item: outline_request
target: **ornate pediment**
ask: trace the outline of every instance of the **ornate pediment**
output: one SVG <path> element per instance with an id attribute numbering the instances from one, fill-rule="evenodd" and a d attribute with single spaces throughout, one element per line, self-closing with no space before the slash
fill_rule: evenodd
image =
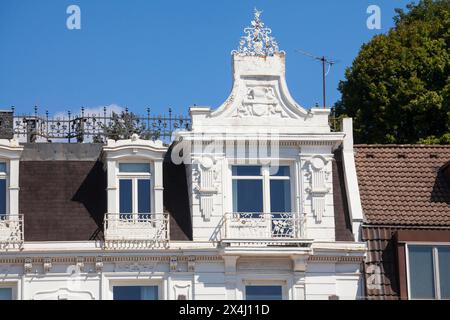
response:
<path id="1" fill-rule="evenodd" d="M 279 50 L 277 42 L 271 35 L 271 30 L 265 26 L 261 19 L 261 11 L 255 10 L 255 16 L 250 27 L 243 29 L 246 35 L 242 37 L 238 49 L 232 52 L 233 82 L 231 93 L 224 103 L 218 108 L 214 110 L 208 107 L 191 107 L 190 112 L 192 119 L 192 130 L 204 133 L 223 133 L 227 132 L 242 133 L 256 133 L 261 129 L 270 129 L 277 130 L 280 134 L 329 133 L 330 129 L 328 118 L 330 110 L 314 108 L 307 110 L 299 105 L 289 93 L 285 77 L 285 53 Z"/>
<path id="2" fill-rule="evenodd" d="M 275 94 L 274 88 L 269 86 L 257 86 L 253 87 L 248 87 L 246 94 L 243 99 L 241 104 L 236 107 L 235 111 L 232 116 L 233 117 L 241 118 L 246 117 L 254 117 L 277 116 L 284 118 L 287 118 L 288 116 L 281 106 Z"/>

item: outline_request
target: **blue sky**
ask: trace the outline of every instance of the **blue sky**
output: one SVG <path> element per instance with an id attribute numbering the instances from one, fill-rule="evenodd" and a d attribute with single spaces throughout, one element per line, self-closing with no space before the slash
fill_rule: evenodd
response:
<path id="1" fill-rule="evenodd" d="M 345 69 L 355 58 L 361 45 L 378 33 L 387 31 L 393 24 L 394 8 L 404 8 L 409 0 L 208 0 L 78 0 L 0 0 L 0 110 L 14 105 L 19 113 L 32 112 L 33 106 L 38 105 L 40 111 L 48 110 L 52 113 L 79 110 L 81 106 L 92 108 L 107 105 L 127 106 L 132 112 L 143 113 L 148 106 L 156 113 L 163 113 L 169 106 L 177 113 L 187 114 L 188 107 L 193 104 L 217 107 L 227 98 L 231 88 L 231 51 L 237 47 L 244 28 L 250 24 L 254 6 L 263 11 L 262 19 L 271 29 L 280 46 L 287 54 L 287 80 L 292 96 L 305 108 L 321 102 L 321 67 L 319 63 L 296 52 L 297 48 L 318 55 L 325 55 L 341 61 L 331 71 L 328 77 L 328 101 L 333 104 L 340 96 L 337 87 L 339 80 L 343 79 Z M 68 30 L 66 26 L 67 6 L 75 4 L 81 8 L 81 30 Z M 378 5 L 381 9 L 381 30 L 369 30 L 366 26 L 368 5 Z"/>

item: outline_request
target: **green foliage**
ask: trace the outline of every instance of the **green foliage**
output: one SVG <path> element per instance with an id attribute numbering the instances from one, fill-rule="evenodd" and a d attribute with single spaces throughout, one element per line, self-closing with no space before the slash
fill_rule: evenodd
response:
<path id="1" fill-rule="evenodd" d="M 450 129 L 450 0 L 423 0 L 416 4 L 407 5 L 407 12 L 396 9 L 395 26 L 388 33 L 375 36 L 369 43 L 363 45 L 358 56 L 353 62 L 352 66 L 346 70 L 345 80 L 340 82 L 339 87 L 343 97 L 334 107 L 337 116 L 354 117 L 355 139 L 357 143 L 449 143 Z"/>
<path id="2" fill-rule="evenodd" d="M 119 114 L 112 112 L 111 122 L 103 127 L 105 135 L 108 139 L 118 140 L 125 139 L 130 139 L 133 134 L 138 134 L 141 139 L 151 140 L 155 140 L 159 138 L 159 131 L 153 131 L 147 128 L 134 113 L 130 112 L 122 112 Z M 99 139 L 101 140 L 101 137 L 94 137 L 94 142 Z"/>

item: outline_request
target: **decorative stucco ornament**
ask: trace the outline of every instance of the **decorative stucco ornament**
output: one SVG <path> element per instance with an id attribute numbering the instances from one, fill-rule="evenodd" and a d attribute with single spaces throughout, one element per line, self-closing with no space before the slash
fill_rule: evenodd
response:
<path id="1" fill-rule="evenodd" d="M 263 11 L 260 11 L 255 8 L 254 13 L 254 18 L 251 23 L 251 27 L 248 27 L 244 29 L 245 36 L 241 37 L 238 49 L 232 51 L 232 55 L 236 53 L 240 55 L 251 56 L 272 56 L 276 53 L 280 52 L 276 40 L 271 35 L 272 31 L 270 28 L 266 28 L 264 24 L 260 18 Z"/>

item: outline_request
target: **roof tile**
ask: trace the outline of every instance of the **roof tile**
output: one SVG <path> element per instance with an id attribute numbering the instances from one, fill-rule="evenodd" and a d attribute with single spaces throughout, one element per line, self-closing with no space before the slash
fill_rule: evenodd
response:
<path id="1" fill-rule="evenodd" d="M 365 217 L 366 223 L 384 225 L 391 224 L 404 225 L 450 226 L 450 182 L 446 178 L 442 169 L 450 159 L 450 146 L 412 145 L 355 145 L 355 158 L 362 205 Z"/>

